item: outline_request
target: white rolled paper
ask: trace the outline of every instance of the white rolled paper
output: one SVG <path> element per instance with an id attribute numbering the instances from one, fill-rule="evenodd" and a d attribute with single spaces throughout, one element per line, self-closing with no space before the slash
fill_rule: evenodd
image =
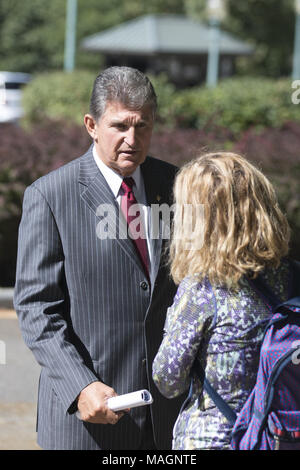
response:
<path id="1" fill-rule="evenodd" d="M 109 398 L 107 401 L 107 406 L 113 411 L 120 411 L 128 408 L 132 408 L 140 406 L 149 405 L 153 403 L 153 398 L 151 394 L 148 390 L 145 389 L 129 393 L 114 397 Z M 79 410 L 76 413 L 77 419 L 81 419 Z"/>
<path id="2" fill-rule="evenodd" d="M 126 394 L 110 398 L 107 401 L 107 406 L 113 411 L 118 411 L 130 408 L 147 405 L 153 403 L 153 398 L 148 390 L 138 390 L 140 391 L 133 392 Z"/>

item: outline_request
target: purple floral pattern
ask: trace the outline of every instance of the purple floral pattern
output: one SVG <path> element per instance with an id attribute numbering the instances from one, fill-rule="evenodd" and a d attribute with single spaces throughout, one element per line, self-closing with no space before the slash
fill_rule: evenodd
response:
<path id="1" fill-rule="evenodd" d="M 179 285 L 173 304 L 168 310 L 166 320 L 164 338 L 153 364 L 153 379 L 163 395 L 172 398 L 186 392 L 190 385 L 190 373 L 195 357 L 199 358 L 205 370 L 206 376 L 212 385 L 234 410 L 238 413 L 252 389 L 255 383 L 258 366 L 260 347 L 266 323 L 270 315 L 270 311 L 261 297 L 244 278 L 241 282 L 238 292 L 231 292 L 224 288 L 213 287 L 207 282 L 200 283 L 195 276 L 185 278 Z M 194 381 L 192 400 L 179 416 L 175 424 L 173 434 L 173 449 L 181 450 L 202 449 L 230 449 L 230 439 L 231 427 L 203 389 L 200 381 Z M 271 269 L 264 273 L 264 278 L 280 300 L 285 300 L 288 296 L 289 274 L 289 263 L 286 259 L 277 270 Z"/>

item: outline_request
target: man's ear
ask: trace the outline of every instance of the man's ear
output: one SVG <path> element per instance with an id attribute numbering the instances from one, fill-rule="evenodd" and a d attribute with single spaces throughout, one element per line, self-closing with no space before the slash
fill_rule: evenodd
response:
<path id="1" fill-rule="evenodd" d="M 84 117 L 84 123 L 87 130 L 87 131 L 92 138 L 94 141 L 96 137 L 96 122 L 94 118 L 90 114 L 86 114 Z"/>

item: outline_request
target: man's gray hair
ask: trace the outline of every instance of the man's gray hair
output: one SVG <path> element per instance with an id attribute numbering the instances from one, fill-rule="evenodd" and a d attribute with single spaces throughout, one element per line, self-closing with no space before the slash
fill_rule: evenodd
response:
<path id="1" fill-rule="evenodd" d="M 153 86 L 148 77 L 138 70 L 130 67 L 120 66 L 113 66 L 106 69 L 97 76 L 95 80 L 92 92 L 90 104 L 90 112 L 95 120 L 99 120 L 104 112 L 108 102 L 117 102 L 122 104 L 129 109 L 134 110 L 139 110 L 149 104 L 152 108 L 153 117 L 154 119 L 157 106 L 157 97 Z"/>

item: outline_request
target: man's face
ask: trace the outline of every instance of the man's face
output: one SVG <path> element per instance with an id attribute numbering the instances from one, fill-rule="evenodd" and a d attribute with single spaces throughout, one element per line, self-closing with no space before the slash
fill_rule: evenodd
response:
<path id="1" fill-rule="evenodd" d="M 109 102 L 106 107 L 105 112 L 97 122 L 89 115 L 85 115 L 85 124 L 89 133 L 94 140 L 95 147 L 100 158 L 105 164 L 123 176 L 130 176 L 138 166 L 143 163 L 146 157 L 150 143 L 153 127 L 153 121 L 152 110 L 150 106 L 146 106 L 140 110 L 135 111 L 127 109 L 124 105 L 118 102 Z"/>

